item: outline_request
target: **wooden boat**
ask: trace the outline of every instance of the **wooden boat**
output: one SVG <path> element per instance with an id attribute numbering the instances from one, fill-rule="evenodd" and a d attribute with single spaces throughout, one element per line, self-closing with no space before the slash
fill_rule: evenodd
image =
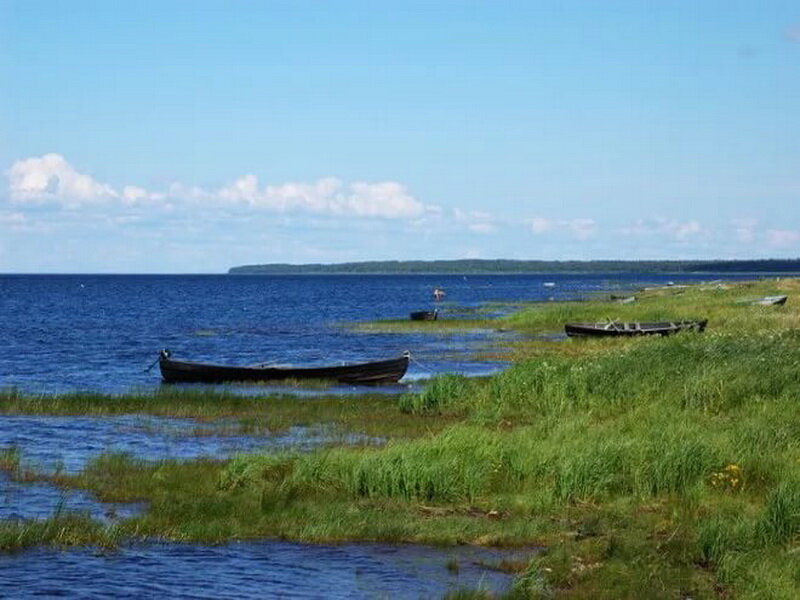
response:
<path id="1" fill-rule="evenodd" d="M 701 320 L 688 320 L 668 322 L 627 322 L 611 321 L 604 323 L 569 323 L 564 326 L 567 336 L 590 336 L 599 337 L 653 335 L 667 335 L 687 330 L 693 330 L 699 332 L 703 332 L 707 324 L 707 319 Z"/>
<path id="2" fill-rule="evenodd" d="M 165 349 L 160 352 L 159 363 L 162 379 L 168 383 L 207 383 L 272 381 L 291 379 L 317 379 L 334 380 L 341 383 L 356 384 L 373 384 L 394 383 L 400 380 L 406 372 L 410 358 L 410 353 L 406 352 L 399 358 L 373 362 L 337 366 L 315 367 L 236 366 L 177 361 L 171 358 L 171 353 Z"/>
<path id="3" fill-rule="evenodd" d="M 613 301 L 620 304 L 628 304 L 636 302 L 637 299 L 636 296 L 620 296 L 611 294 L 610 299 Z"/>
<path id="4" fill-rule="evenodd" d="M 437 320 L 438 316 L 438 310 L 429 311 L 425 310 L 421 311 L 414 311 L 409 314 L 410 320 Z"/>
<path id="5" fill-rule="evenodd" d="M 446 293 L 443 288 L 437 287 L 433 289 L 433 296 L 435 301 L 440 301 L 445 297 Z"/>
<path id="6" fill-rule="evenodd" d="M 788 299 L 788 295 L 783 295 L 779 296 L 770 296 L 759 299 L 754 302 L 754 304 L 767 306 L 780 305 L 784 305 Z"/>

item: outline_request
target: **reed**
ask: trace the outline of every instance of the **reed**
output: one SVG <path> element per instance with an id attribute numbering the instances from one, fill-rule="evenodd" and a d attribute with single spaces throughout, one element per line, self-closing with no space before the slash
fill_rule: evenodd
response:
<path id="1" fill-rule="evenodd" d="M 58 510 L 51 518 L 43 520 L 13 521 L 0 521 L 0 552 L 16 552 L 35 545 L 47 545 L 60 547 L 93 545 L 97 547 L 112 548 L 117 546 L 120 540 L 120 533 L 116 528 L 105 526 L 83 514 Z"/>
<path id="2" fill-rule="evenodd" d="M 423 391 L 413 394 L 405 394 L 400 397 L 398 402 L 401 412 L 419 415 L 426 414 L 434 414 L 439 415 L 451 409 L 456 402 L 466 396 L 471 386 L 469 381 L 465 376 L 454 374 L 443 374 L 435 377 L 429 381 Z"/>

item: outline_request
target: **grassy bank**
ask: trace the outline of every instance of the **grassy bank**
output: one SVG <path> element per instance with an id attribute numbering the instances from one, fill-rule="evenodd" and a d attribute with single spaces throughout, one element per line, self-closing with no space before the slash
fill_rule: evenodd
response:
<path id="1" fill-rule="evenodd" d="M 385 447 L 327 448 L 305 454 L 241 455 L 232 460 L 144 463 L 119 455 L 102 456 L 78 475 L 54 477 L 56 484 L 93 490 L 103 501 L 147 501 L 144 515 L 121 523 L 117 535 L 205 541 L 273 537 L 312 541 L 365 540 L 548 546 L 519 576 L 514 594 L 519 597 L 754 598 L 794 598 L 800 596 L 800 445 L 800 281 L 776 280 L 747 284 L 655 290 L 642 295 L 634 305 L 621 305 L 603 301 L 536 304 L 501 320 L 501 325 L 525 333 L 558 331 L 566 320 L 710 318 L 707 333 L 623 340 L 520 341 L 513 349 L 515 363 L 508 371 L 481 382 L 450 375 L 434 379 L 424 391 L 395 398 L 319 399 L 320 408 L 310 409 L 304 400 L 277 410 L 285 421 L 323 422 L 340 412 L 345 427 L 386 436 Z M 285 400 L 236 399 L 226 410 L 258 411 Z M 751 306 L 740 301 L 780 293 L 791 294 L 785 307 Z M 5 397 L 1 410 L 24 410 L 25 398 Z"/>

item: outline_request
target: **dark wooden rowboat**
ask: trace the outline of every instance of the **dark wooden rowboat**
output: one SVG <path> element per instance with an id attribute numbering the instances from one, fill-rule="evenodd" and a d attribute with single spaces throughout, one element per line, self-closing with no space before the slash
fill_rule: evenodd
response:
<path id="1" fill-rule="evenodd" d="M 603 323 L 569 323 L 564 326 L 567 336 L 590 336 L 599 337 L 653 335 L 667 335 L 687 330 L 693 330 L 699 332 L 703 332 L 707 324 L 707 319 L 701 320 L 688 320 L 669 322 L 620 322 L 614 321 Z"/>
<path id="2" fill-rule="evenodd" d="M 409 314 L 411 320 L 437 320 L 438 316 L 438 310 L 429 311 L 414 311 Z"/>
<path id="3" fill-rule="evenodd" d="M 206 383 L 274 381 L 290 379 L 315 379 L 334 380 L 341 383 L 370 385 L 375 384 L 394 383 L 400 380 L 406 372 L 410 358 L 410 352 L 405 352 L 400 358 L 373 362 L 337 366 L 297 368 L 293 367 L 247 366 L 234 366 L 178 361 L 172 359 L 169 350 L 161 350 L 159 364 L 163 380 L 168 383 Z"/>

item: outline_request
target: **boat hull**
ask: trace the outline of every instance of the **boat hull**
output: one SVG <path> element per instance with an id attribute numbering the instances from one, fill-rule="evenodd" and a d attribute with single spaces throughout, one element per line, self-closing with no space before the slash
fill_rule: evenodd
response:
<path id="1" fill-rule="evenodd" d="M 646 335 L 668 335 L 682 331 L 692 330 L 699 332 L 703 332 L 707 324 L 707 320 L 693 321 L 660 322 L 648 323 L 609 323 L 605 324 L 591 323 L 569 323 L 565 325 L 565 333 L 571 337 L 626 337 Z"/>
<path id="2" fill-rule="evenodd" d="M 438 311 L 414 311 L 409 314 L 409 318 L 412 320 L 421 321 L 430 321 L 437 320 L 438 316 Z"/>
<path id="3" fill-rule="evenodd" d="M 400 380 L 407 371 L 410 355 L 406 354 L 399 358 L 381 361 L 337 366 L 300 368 L 258 367 L 244 367 L 177 361 L 162 353 L 159 364 L 163 381 L 167 383 L 207 383 L 276 381 L 291 379 L 305 380 L 309 379 L 332 380 L 340 383 L 370 385 L 394 383 Z"/>
<path id="4" fill-rule="evenodd" d="M 755 304 L 766 306 L 780 306 L 785 304 L 789 296 L 784 295 L 780 296 L 766 297 L 755 301 Z"/>

